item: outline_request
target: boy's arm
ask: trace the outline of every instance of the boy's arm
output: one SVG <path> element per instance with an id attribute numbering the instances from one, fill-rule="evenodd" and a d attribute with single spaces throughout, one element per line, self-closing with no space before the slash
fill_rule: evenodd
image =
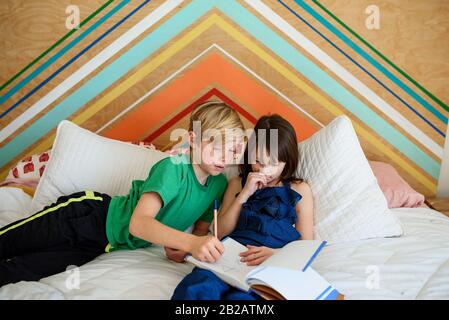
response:
<path id="1" fill-rule="evenodd" d="M 144 240 L 148 241 L 152 243 L 166 246 L 184 251 L 191 252 L 192 245 L 195 236 L 172 228 L 165 225 L 156 220 L 155 218 L 162 206 L 162 201 L 159 195 L 153 191 L 148 193 L 143 193 L 137 204 L 130 220 L 129 229 L 130 234 Z"/>
<path id="2" fill-rule="evenodd" d="M 167 258 L 173 261 L 180 263 L 184 262 L 185 257 L 187 256 L 188 252 L 181 250 L 172 248 L 165 246 L 164 248 Z M 200 220 L 198 220 L 194 225 L 194 227 L 191 233 L 197 236 L 204 236 L 208 234 L 210 223 Z"/>
<path id="3" fill-rule="evenodd" d="M 180 231 L 167 226 L 154 219 L 162 206 L 162 200 L 156 192 L 147 192 L 142 194 L 135 208 L 132 216 L 130 220 L 129 229 L 130 234 L 144 240 L 157 244 L 191 253 L 198 260 L 212 262 L 216 261 L 224 250 L 223 245 L 214 237 L 210 236 L 198 236 Z"/>

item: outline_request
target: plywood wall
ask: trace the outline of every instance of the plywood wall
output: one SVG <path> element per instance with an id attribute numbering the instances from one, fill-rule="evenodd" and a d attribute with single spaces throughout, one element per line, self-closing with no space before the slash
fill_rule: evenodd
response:
<path id="1" fill-rule="evenodd" d="M 57 124 L 65 118 L 104 136 L 126 141 L 139 140 L 150 141 L 162 148 L 168 145 L 171 129 L 186 126 L 188 112 L 199 102 L 210 99 L 224 100 L 239 111 L 247 126 L 252 126 L 257 118 L 266 113 L 277 112 L 291 121 L 300 140 L 306 139 L 340 114 L 350 116 L 368 159 L 390 162 L 414 188 L 427 195 L 435 195 L 442 163 L 448 115 L 449 55 L 449 4 L 446 0 L 420 1 L 311 0 L 259 1 L 230 0 L 76 1 L 19 1 L 5 0 L 0 3 L 0 86 L 0 156 L 1 178 L 20 158 L 51 148 Z M 67 5 L 77 5 L 80 11 L 81 28 L 71 31 L 66 28 Z M 370 30 L 365 23 L 370 14 L 364 12 L 373 3 L 379 9 L 380 29 Z"/>

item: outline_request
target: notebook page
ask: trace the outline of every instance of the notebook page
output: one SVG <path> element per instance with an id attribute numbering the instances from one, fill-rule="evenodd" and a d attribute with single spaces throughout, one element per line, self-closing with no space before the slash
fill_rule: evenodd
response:
<path id="1" fill-rule="evenodd" d="M 247 283 L 251 285 L 256 284 L 261 284 L 269 286 L 278 292 L 288 300 L 314 300 L 322 296 L 323 292 L 329 292 L 331 285 L 322 277 L 310 267 L 305 270 L 307 271 L 296 271 L 288 269 L 284 269 L 273 267 L 267 267 L 251 274 L 247 279 Z"/>
<path id="2" fill-rule="evenodd" d="M 255 266 L 247 266 L 246 263 L 240 261 L 239 253 L 247 250 L 247 248 L 231 238 L 227 238 L 222 241 L 225 251 L 218 261 L 214 263 L 203 262 L 194 258 L 190 255 L 186 257 L 186 260 L 201 268 L 207 269 L 213 272 L 224 281 L 241 289 L 247 291 L 250 287 L 246 284 L 245 279 L 248 273 L 256 268 Z"/>
<path id="3" fill-rule="evenodd" d="M 323 241 L 313 240 L 297 240 L 299 241 L 294 241 L 287 244 L 282 248 L 277 250 L 275 254 L 274 254 L 260 265 L 266 267 L 275 267 L 286 268 L 294 270 L 302 270 L 308 263 L 323 243 Z"/>

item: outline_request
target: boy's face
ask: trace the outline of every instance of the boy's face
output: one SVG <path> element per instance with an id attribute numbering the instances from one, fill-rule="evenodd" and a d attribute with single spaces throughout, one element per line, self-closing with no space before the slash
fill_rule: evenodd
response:
<path id="1" fill-rule="evenodd" d="M 196 163 L 206 172 L 211 175 L 215 176 L 223 172 L 226 165 L 236 163 L 236 157 L 242 149 L 243 151 L 242 140 L 235 141 L 232 139 L 228 141 L 221 139 L 213 139 L 213 141 L 201 141 L 199 148 L 198 148 L 196 143 L 192 143 L 191 145 L 193 149 L 192 151 L 194 155 L 193 160 Z M 199 153 L 195 154 L 195 147 L 199 149 Z M 200 162 L 195 160 L 199 158 L 198 155 L 200 156 Z"/>
<path id="2" fill-rule="evenodd" d="M 235 144 L 231 143 L 227 143 L 202 141 L 201 144 L 201 162 L 200 167 L 209 174 L 214 176 L 219 174 L 223 172 L 226 165 L 230 164 L 229 162 L 234 160 L 237 152 L 237 148 Z"/>

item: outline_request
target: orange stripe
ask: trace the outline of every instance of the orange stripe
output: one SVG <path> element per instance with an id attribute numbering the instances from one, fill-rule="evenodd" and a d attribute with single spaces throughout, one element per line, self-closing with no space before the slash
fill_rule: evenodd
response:
<path id="1" fill-rule="evenodd" d="M 173 117 L 150 135 L 144 139 L 144 141 L 151 142 L 159 136 L 177 123 L 182 120 L 189 115 L 196 106 L 200 104 L 209 100 L 213 96 L 215 96 L 226 103 L 233 108 L 241 115 L 251 122 L 254 126 L 257 121 L 252 115 L 247 112 L 233 101 L 227 97 L 217 89 L 214 88 L 209 91 L 180 112 Z"/>
<path id="2" fill-rule="evenodd" d="M 253 126 L 255 125 L 259 116 L 255 111 L 248 107 L 244 110 L 228 97 L 215 88 L 213 88 L 190 105 L 186 108 L 170 119 L 143 140 L 147 142 L 151 142 L 157 144 L 155 141 L 161 135 L 168 130 L 173 127 L 180 122 L 185 122 L 186 118 L 188 118 L 193 107 L 203 102 L 208 100 L 212 97 L 218 98 L 220 100 L 226 103 L 235 109 L 243 118 L 243 122 L 251 124 Z M 245 128 L 250 128 L 251 126 L 246 125 Z M 247 111 L 249 110 L 253 111 L 250 113 Z M 252 116 L 256 114 L 256 117 Z"/>
<path id="3" fill-rule="evenodd" d="M 217 53 L 211 53 L 181 76 L 174 80 L 158 93 L 153 96 L 146 102 L 135 108 L 122 117 L 121 121 L 113 125 L 101 134 L 107 137 L 120 140 L 132 140 L 147 133 L 149 128 L 159 127 L 161 122 L 167 115 L 176 111 L 180 106 L 192 101 L 195 96 L 211 83 L 215 83 L 230 93 L 240 104 L 250 106 L 260 114 L 276 113 L 289 120 L 296 130 L 299 140 L 304 140 L 320 129 L 304 118 L 299 110 L 294 110 L 278 99 L 236 66 Z"/>

